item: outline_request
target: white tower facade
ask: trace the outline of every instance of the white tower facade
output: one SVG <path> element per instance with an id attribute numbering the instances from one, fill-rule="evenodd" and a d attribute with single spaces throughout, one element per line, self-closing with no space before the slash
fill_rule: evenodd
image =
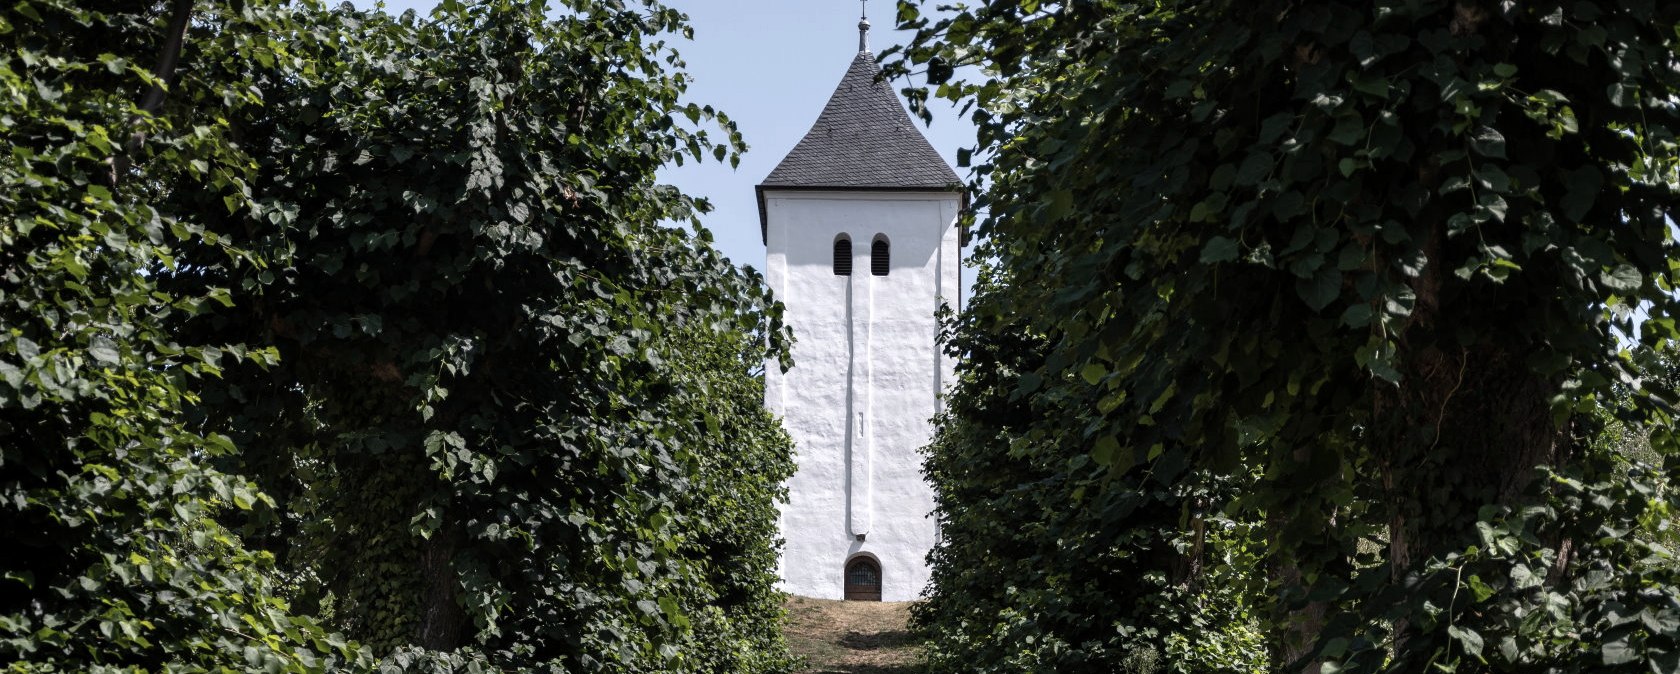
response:
<path id="1" fill-rule="evenodd" d="M 871 52 L 863 47 L 810 132 L 758 188 L 769 283 L 786 308 L 785 319 L 795 332 L 794 367 L 784 374 L 772 363 L 766 374 L 766 406 L 780 417 L 796 444 L 797 469 L 780 519 L 784 546 L 780 569 L 783 591 L 816 598 L 903 601 L 917 598 L 930 580 L 925 557 L 937 537 L 932 490 L 922 477 L 920 449 L 930 441 L 941 394 L 953 376 L 953 364 L 937 345 L 939 305 L 959 306 L 962 235 L 957 220 L 964 203 L 959 178 L 916 129 L 889 85 L 875 80 L 880 70 Z"/>

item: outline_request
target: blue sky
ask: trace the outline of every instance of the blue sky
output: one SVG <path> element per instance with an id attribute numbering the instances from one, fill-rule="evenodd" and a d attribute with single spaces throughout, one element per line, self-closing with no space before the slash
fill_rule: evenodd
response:
<path id="1" fill-rule="evenodd" d="M 737 263 L 763 269 L 764 252 L 759 233 L 754 188 L 809 129 L 857 51 L 858 0 L 665 0 L 665 4 L 688 14 L 695 33 L 693 43 L 674 38 L 694 80 L 688 95 L 693 102 L 712 105 L 732 116 L 750 147 L 737 170 L 716 162 L 667 168 L 660 177 L 694 196 L 709 198 L 716 210 L 704 219 L 724 253 Z M 936 107 L 934 124 L 921 130 L 953 167 L 958 148 L 973 145 L 974 127 L 950 108 Z M 892 30 L 893 0 L 870 1 L 872 49 L 877 52 L 908 39 L 908 34 Z M 386 0 L 387 10 L 397 12 L 412 8 L 427 12 L 437 0 Z M 357 0 L 357 6 L 372 6 L 372 0 Z M 958 172 L 967 179 L 966 168 Z"/>

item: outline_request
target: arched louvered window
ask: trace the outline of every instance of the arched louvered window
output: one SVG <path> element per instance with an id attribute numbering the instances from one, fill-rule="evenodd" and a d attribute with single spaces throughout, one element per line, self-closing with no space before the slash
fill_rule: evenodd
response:
<path id="1" fill-rule="evenodd" d="M 834 241 L 833 248 L 833 273 L 838 276 L 850 276 L 852 272 L 852 247 L 850 238 L 843 234 Z"/>
<path id="2" fill-rule="evenodd" d="M 890 268 L 890 243 L 883 237 L 877 236 L 873 242 L 871 252 L 871 273 L 875 276 L 888 276 Z"/>
<path id="3" fill-rule="evenodd" d="M 881 578 L 881 568 L 875 560 L 861 556 L 853 559 L 846 565 L 844 580 L 844 599 L 854 601 L 882 601 Z"/>

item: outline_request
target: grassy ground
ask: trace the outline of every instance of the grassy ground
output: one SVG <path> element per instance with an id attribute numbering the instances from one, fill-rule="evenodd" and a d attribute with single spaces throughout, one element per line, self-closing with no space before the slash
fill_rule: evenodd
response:
<path id="1" fill-rule="evenodd" d="M 920 645 L 907 630 L 910 603 L 864 602 L 849 602 L 790 597 L 787 602 L 788 617 L 784 630 L 793 653 L 807 659 L 806 667 L 799 674 L 915 674 Z"/>

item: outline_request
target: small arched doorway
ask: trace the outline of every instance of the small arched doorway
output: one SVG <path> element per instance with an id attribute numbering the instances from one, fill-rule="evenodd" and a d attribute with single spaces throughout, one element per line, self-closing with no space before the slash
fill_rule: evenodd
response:
<path id="1" fill-rule="evenodd" d="M 847 563 L 844 576 L 844 598 L 849 601 L 874 601 L 878 602 L 882 600 L 881 581 L 881 568 L 875 560 L 865 556 L 859 556 Z"/>

